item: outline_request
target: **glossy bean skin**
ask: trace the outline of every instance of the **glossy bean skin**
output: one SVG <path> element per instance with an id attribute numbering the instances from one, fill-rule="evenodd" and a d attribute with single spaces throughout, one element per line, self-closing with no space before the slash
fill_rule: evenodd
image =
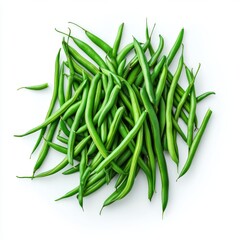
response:
<path id="1" fill-rule="evenodd" d="M 164 65 L 162 72 L 160 76 L 159 81 L 157 85 L 155 94 L 156 98 L 155 107 L 157 107 L 160 101 L 163 91 L 165 87 L 167 75 L 168 69 L 167 71 L 167 67 L 168 66 Z"/>
<path id="2" fill-rule="evenodd" d="M 81 153 L 81 159 L 79 167 L 79 172 L 80 180 L 79 178 L 80 183 L 78 191 L 78 200 L 81 207 L 83 208 L 83 200 L 84 188 L 86 184 L 86 182 L 85 184 L 86 176 L 84 176 L 85 171 L 87 167 L 88 161 L 87 148 L 85 147 Z"/>
<path id="3" fill-rule="evenodd" d="M 122 23 L 119 27 L 117 35 L 113 46 L 112 53 L 112 57 L 115 58 L 117 57 L 118 50 L 120 45 L 123 31 L 124 25 L 124 23 Z"/>
<path id="4" fill-rule="evenodd" d="M 135 177 L 137 166 L 137 162 L 140 155 L 143 143 L 143 127 L 141 127 L 138 132 L 137 136 L 136 143 L 132 158 L 130 162 L 130 167 L 125 186 L 122 190 L 117 196 L 113 201 L 121 199 L 127 195 L 131 189 L 133 185 Z M 131 101 L 134 111 L 133 110 L 134 116 L 133 114 L 135 124 L 137 125 L 138 121 L 140 118 L 140 107 L 136 96 L 133 90 L 130 85 L 126 80 L 125 82 L 124 82 L 129 92 L 130 97 Z"/>
<path id="5" fill-rule="evenodd" d="M 80 120 L 84 114 L 84 113 L 86 106 L 88 94 L 89 88 L 89 84 L 87 83 L 85 88 L 83 91 L 82 100 L 80 105 L 76 113 L 73 124 L 70 130 L 70 133 L 68 141 L 68 150 L 67 155 L 69 163 L 69 164 L 73 165 L 74 146 L 75 145 L 76 133 L 77 129 L 79 128 Z M 86 77 L 85 75 L 84 79 Z"/>
<path id="6" fill-rule="evenodd" d="M 162 36 L 160 34 L 159 37 L 159 44 L 157 49 L 156 52 L 153 52 L 152 56 L 149 62 L 149 64 L 148 62 L 150 68 L 154 66 L 156 63 L 163 49 L 164 45 L 164 40 Z"/>
<path id="7" fill-rule="evenodd" d="M 69 67 L 70 73 L 68 77 L 67 87 L 66 88 L 65 101 L 68 101 L 72 96 L 72 89 L 74 78 L 75 70 L 73 66 L 72 60 L 69 53 L 68 45 L 65 41 L 63 37 L 62 45 L 65 53 L 65 54 L 67 58 L 68 64 L 69 62 Z M 70 31 L 69 34 L 71 33 Z"/>
<path id="8" fill-rule="evenodd" d="M 61 107 L 65 102 L 65 98 L 64 85 L 64 77 L 65 79 L 64 70 L 64 65 L 62 62 L 60 69 L 59 85 L 58 88 L 58 100 Z"/>
<path id="9" fill-rule="evenodd" d="M 160 71 L 161 73 L 162 67 L 163 67 L 166 60 L 166 56 L 162 56 L 161 58 L 154 68 L 152 73 L 151 76 L 151 81 L 154 85 L 156 79 L 159 75 Z M 140 86 L 143 82 L 144 81 L 143 74 L 139 74 L 135 82 L 133 83 L 137 86 Z"/>
<path id="10" fill-rule="evenodd" d="M 130 61 L 125 68 L 123 75 L 123 78 L 127 78 L 128 75 L 131 70 L 139 63 L 138 57 L 136 54 Z M 143 51 L 146 52 L 146 50 L 147 50 L 150 43 L 150 39 L 148 40 L 141 46 Z M 135 44 L 133 40 L 134 48 L 135 50 Z"/>
<path id="11" fill-rule="evenodd" d="M 71 105 L 65 112 L 62 117 L 62 120 L 65 121 L 74 114 L 76 113 L 81 103 L 81 99 L 80 101 L 78 101 Z"/>
<path id="12" fill-rule="evenodd" d="M 197 97 L 196 98 L 197 103 L 202 101 L 204 99 L 211 95 L 217 94 L 214 92 L 207 92 L 205 93 L 204 93 L 200 95 Z"/>
<path id="13" fill-rule="evenodd" d="M 194 84 L 195 79 L 191 79 L 193 80 L 189 83 L 189 85 L 186 90 L 181 99 L 175 112 L 175 116 L 174 117 L 177 122 L 178 119 L 183 106 L 184 105 L 191 90 Z"/>
<path id="14" fill-rule="evenodd" d="M 159 113 L 159 122 L 160 132 L 160 136 L 162 137 L 164 133 L 166 125 L 166 105 L 165 101 L 163 97 L 161 97 L 159 107 L 158 109 Z"/>
<path id="15" fill-rule="evenodd" d="M 48 88 L 48 83 L 44 83 L 42 84 L 31 86 L 26 86 L 18 88 L 17 90 L 23 89 L 34 90 L 42 90 L 46 88 Z"/>
<path id="16" fill-rule="evenodd" d="M 140 117 L 137 123 L 134 127 L 129 133 L 127 137 L 125 138 L 124 139 L 118 147 L 101 162 L 93 172 L 93 173 L 98 172 L 99 172 L 104 168 L 118 155 L 122 152 L 124 151 L 128 144 L 138 132 L 142 125 L 146 117 L 146 112 L 143 112 Z"/>
<path id="17" fill-rule="evenodd" d="M 161 192 L 162 200 L 162 211 L 164 212 L 167 206 L 168 200 L 168 192 L 169 186 L 168 173 L 165 158 L 163 152 L 160 135 L 159 123 L 153 107 L 147 95 L 146 89 L 142 87 L 141 93 L 142 99 L 145 107 L 148 113 L 149 119 L 151 126 L 154 142 L 154 148 L 157 159 L 160 172 L 162 187 L 162 194 Z"/>
<path id="18" fill-rule="evenodd" d="M 68 46 L 70 55 L 75 59 L 77 63 L 78 63 L 87 69 L 90 73 L 94 75 L 98 73 L 98 68 L 96 66 L 86 59 L 77 51 L 72 47 L 70 46 Z"/>
<path id="19" fill-rule="evenodd" d="M 187 143 L 190 149 L 193 140 L 194 126 L 195 117 L 196 111 L 197 102 L 196 99 L 196 95 L 194 86 L 193 86 L 191 91 L 190 100 L 190 107 L 188 123 L 187 132 Z M 193 80 L 194 82 L 194 77 L 190 70 L 186 67 L 185 67 L 187 78 L 189 82 L 189 85 Z"/>
<path id="20" fill-rule="evenodd" d="M 184 29 L 181 29 L 181 30 L 175 42 L 168 55 L 166 60 L 166 64 L 169 66 L 174 58 L 177 52 L 182 44 L 182 42 L 184 34 Z"/>
<path id="21" fill-rule="evenodd" d="M 131 51 L 132 50 L 134 49 L 134 44 L 132 43 L 134 42 L 130 43 L 127 45 L 121 50 L 116 58 L 117 64 L 119 65 L 126 57 Z"/>
<path id="22" fill-rule="evenodd" d="M 90 40 L 101 49 L 107 54 L 113 53 L 112 52 L 112 48 L 104 41 L 100 38 L 94 34 L 88 31 L 82 27 L 75 23 L 71 22 L 69 22 L 69 23 L 74 25 L 82 29 Z"/>
<path id="23" fill-rule="evenodd" d="M 52 148 L 59 152 L 66 154 L 67 154 L 67 150 L 68 152 L 67 148 L 52 142 L 47 140 L 48 139 L 45 139 L 46 143 Z"/>
<path id="24" fill-rule="evenodd" d="M 152 146 L 153 146 L 152 144 L 151 135 L 148 126 L 147 121 L 145 121 L 144 126 L 144 130 L 145 142 L 148 154 L 151 171 L 152 179 L 153 188 L 153 192 L 155 191 L 156 179 L 156 170 L 155 155 Z"/>
<path id="25" fill-rule="evenodd" d="M 212 114 L 212 112 L 209 108 L 205 115 L 201 125 L 194 139 L 193 140 L 191 147 L 190 146 L 188 157 L 186 162 L 183 167 L 183 168 L 180 173 L 178 178 L 182 177 L 189 169 L 192 163 L 192 161 L 196 152 L 203 135 L 203 134 L 205 131 L 207 125 Z"/>
<path id="26" fill-rule="evenodd" d="M 117 73 L 120 77 L 121 75 L 122 77 L 123 73 L 126 63 L 126 59 L 123 59 L 119 64 L 118 66 Z"/>
<path id="27" fill-rule="evenodd" d="M 102 111 L 98 119 L 98 127 L 100 127 L 106 117 L 106 116 L 111 109 L 115 103 L 117 99 L 119 93 L 121 89 L 117 84 L 113 89 L 109 97 L 109 99 Z"/>
<path id="28" fill-rule="evenodd" d="M 166 128 L 167 140 L 168 150 L 171 157 L 174 162 L 178 165 L 179 160 L 176 151 L 174 141 L 173 131 L 172 120 L 172 111 L 174 94 L 176 87 L 177 84 L 181 74 L 183 66 L 183 54 L 182 54 L 179 60 L 178 66 L 173 78 L 167 97 L 166 108 Z"/>
<path id="29" fill-rule="evenodd" d="M 146 90 L 148 94 L 150 100 L 154 105 L 155 101 L 155 95 L 153 89 L 149 67 L 147 63 L 146 57 L 142 48 L 139 43 L 135 38 L 134 40 L 134 47 L 136 51 L 139 61 L 143 73 Z"/>
<path id="30" fill-rule="evenodd" d="M 61 142 L 67 144 L 68 143 L 68 139 L 65 138 L 59 135 L 58 134 L 57 139 Z"/>
<path id="31" fill-rule="evenodd" d="M 93 112 L 93 107 L 94 99 L 92 98 L 88 98 L 86 107 L 85 116 L 85 120 L 87 128 L 92 139 L 95 144 L 103 157 L 106 158 L 108 155 L 107 151 L 103 143 L 96 130 L 94 125 L 92 116 Z M 93 79 L 91 82 L 89 93 L 89 96 L 94 96 L 96 91 L 97 85 L 100 78 L 100 74 L 97 74 Z"/>
<path id="32" fill-rule="evenodd" d="M 145 31 L 146 41 L 150 41 L 151 39 L 150 34 L 149 36 L 149 32 L 148 23 L 146 19 L 146 30 Z M 152 57 L 154 53 L 153 45 L 152 47 L 151 41 L 148 47 L 149 52 Z M 153 30 L 155 28 L 155 24 L 154 26 Z"/>

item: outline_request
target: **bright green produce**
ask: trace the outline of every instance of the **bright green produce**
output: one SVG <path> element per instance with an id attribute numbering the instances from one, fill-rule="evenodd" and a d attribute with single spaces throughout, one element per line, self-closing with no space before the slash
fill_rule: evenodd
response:
<path id="1" fill-rule="evenodd" d="M 33 169 L 33 174 L 22 178 L 36 179 L 51 176 L 61 171 L 63 177 L 74 173 L 78 176 L 75 187 L 56 200 L 64 199 L 75 195 L 79 205 L 83 208 L 85 197 L 99 190 L 104 185 L 115 180 L 115 190 L 106 199 L 101 210 L 105 207 L 127 196 L 131 189 L 137 186 L 135 180 L 139 172 L 143 172 L 147 182 L 149 200 L 151 200 L 155 192 L 161 192 L 161 206 L 163 214 L 167 207 L 169 198 L 170 178 L 166 155 L 170 157 L 178 166 L 181 161 L 181 150 L 178 144 L 181 140 L 188 150 L 188 156 L 178 178 L 182 177 L 191 167 L 195 155 L 212 113 L 209 108 L 198 130 L 197 128 L 197 106 L 202 100 L 215 93 L 207 92 L 196 96 L 197 91 L 195 81 L 197 74 L 188 68 L 184 60 L 183 41 L 184 29 L 181 30 L 169 53 L 163 54 L 165 42 L 162 35 L 158 34 L 156 49 L 154 49 L 153 34 L 154 26 L 150 35 L 147 23 L 145 30 L 145 41 L 140 41 L 133 37 L 132 41 L 123 47 L 124 23 L 120 24 L 112 45 L 79 25 L 69 22 L 80 31 L 78 36 L 72 36 L 70 28 L 68 33 L 56 31 L 64 35 L 62 42 L 62 57 L 59 49 L 55 62 L 54 85 L 52 97 L 48 111 L 42 123 L 22 134 L 16 134 L 15 137 L 22 137 L 39 131 L 40 133 L 32 153 L 38 148 L 40 143 L 44 139 L 43 145 Z M 64 155 L 57 165 L 49 170 L 42 172 L 38 172 L 47 158 L 50 148 Z M 47 84 L 25 87 L 32 90 L 38 90 L 46 88 Z M 170 70 L 174 61 L 178 63 L 173 75 Z M 88 43 L 78 37 L 85 33 L 88 39 Z M 157 173 L 160 173 L 160 184 L 157 184 Z M 178 60 L 176 57 L 182 46 L 182 51 Z M 184 80 L 186 85 L 185 89 L 180 85 Z M 132 55 L 130 61 L 128 55 Z"/>

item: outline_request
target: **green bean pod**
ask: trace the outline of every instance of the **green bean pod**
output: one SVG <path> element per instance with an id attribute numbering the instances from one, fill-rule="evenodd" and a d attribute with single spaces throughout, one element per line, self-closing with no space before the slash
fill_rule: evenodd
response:
<path id="1" fill-rule="evenodd" d="M 43 84 L 31 86 L 26 86 L 18 88 L 17 90 L 23 89 L 34 90 L 42 90 L 48 87 L 48 83 L 43 83 Z"/>
<path id="2" fill-rule="evenodd" d="M 166 126 L 167 142 L 168 150 L 171 157 L 174 162 L 178 165 L 179 161 L 176 150 L 174 142 L 173 130 L 172 121 L 172 111 L 174 94 L 176 87 L 177 84 L 181 74 L 183 66 L 183 52 L 180 58 L 177 69 L 174 75 L 173 80 L 170 87 L 167 97 L 166 108 Z"/>
<path id="3" fill-rule="evenodd" d="M 197 150 L 197 149 L 202 137 L 207 125 L 212 113 L 212 112 L 209 108 L 208 111 L 207 111 L 200 127 L 194 139 L 193 140 L 192 144 L 190 148 L 187 160 L 183 168 L 180 173 L 178 178 L 182 177 L 189 169 L 192 163 L 192 161 Z"/>

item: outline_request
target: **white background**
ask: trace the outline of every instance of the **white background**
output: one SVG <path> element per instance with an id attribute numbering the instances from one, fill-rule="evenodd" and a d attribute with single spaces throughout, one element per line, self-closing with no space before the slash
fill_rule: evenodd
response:
<path id="1" fill-rule="evenodd" d="M 240 239 L 239 224 L 240 209 L 239 178 L 240 165 L 239 152 L 239 92 L 240 36 L 239 32 L 240 6 L 239 1 L 156 1 L 152 0 L 144 1 L 95 1 L 91 0 L 85 1 L 62 0 L 54 1 L 0 0 L 0 162 L 0 240 L 17 239 L 21 240 L 62 239 L 177 239 Z M 105 209 L 100 217 L 99 210 L 104 200 L 113 190 L 113 185 L 105 187 L 95 194 L 85 199 L 85 212 L 81 210 L 75 197 L 58 202 L 53 200 L 77 185 L 78 179 L 74 176 L 65 177 L 60 174 L 45 179 L 33 180 L 16 179 L 16 175 L 30 175 L 37 153 L 29 161 L 29 155 L 36 139 L 37 133 L 22 139 L 13 138 L 13 134 L 24 132 L 42 121 L 47 109 L 53 87 L 54 60 L 61 43 L 61 35 L 54 31 L 55 27 L 67 31 L 68 21 L 75 21 L 103 38 L 112 44 L 119 24 L 125 21 L 124 43 L 130 42 L 133 35 L 143 42 L 146 16 L 150 26 L 157 22 L 154 38 L 160 33 L 165 37 L 165 51 L 169 50 L 181 27 L 185 27 L 185 63 L 195 69 L 200 61 L 202 65 L 196 84 L 198 94 L 208 90 L 215 90 L 218 94 L 199 104 L 198 113 L 200 121 L 208 107 L 213 108 L 213 114 L 191 168 L 188 174 L 176 183 L 177 174 L 174 165 L 168 160 L 171 181 L 170 186 L 169 204 L 163 220 L 161 214 L 160 184 L 157 185 L 158 189 L 150 204 L 147 198 L 147 185 L 143 174 L 139 175 L 131 192 L 126 198 Z M 49 81 L 50 87 L 42 92 L 16 91 L 19 86 L 37 84 Z M 43 166 L 43 170 L 55 165 L 63 156 L 52 151 L 47 163 Z M 72 26 L 79 37 L 85 38 L 83 33 Z M 181 167 L 186 159 L 182 158 Z M 172 68 L 177 65 L 175 61 Z"/>

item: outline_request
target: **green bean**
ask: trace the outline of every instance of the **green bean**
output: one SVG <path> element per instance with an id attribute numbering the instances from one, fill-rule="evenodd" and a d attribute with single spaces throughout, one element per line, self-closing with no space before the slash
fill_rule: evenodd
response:
<path id="1" fill-rule="evenodd" d="M 130 162 L 130 166 L 129 173 L 128 175 L 126 184 L 124 188 L 119 194 L 115 200 L 118 200 L 124 197 L 128 194 L 131 189 L 133 185 L 136 172 L 137 165 L 138 159 L 140 155 L 142 147 L 143 141 L 143 127 L 141 127 L 137 135 L 137 138 L 134 152 Z M 135 94 L 129 83 L 126 80 L 124 83 L 128 89 L 131 100 L 131 102 L 133 106 L 134 112 L 133 110 L 134 116 L 133 114 L 135 124 L 137 125 L 138 121 L 140 118 L 140 107 Z M 123 140 L 124 141 L 126 138 Z"/>
<path id="2" fill-rule="evenodd" d="M 167 73 L 168 69 L 167 71 L 167 65 L 164 65 L 162 72 L 160 76 L 159 81 L 156 88 L 155 94 L 156 98 L 155 107 L 156 109 L 160 101 L 165 85 L 166 81 Z"/>
<path id="3" fill-rule="evenodd" d="M 197 103 L 201 101 L 207 97 L 213 94 L 215 94 L 215 92 L 207 92 L 205 93 L 204 93 L 200 95 L 197 97 L 196 98 Z"/>
<path id="4" fill-rule="evenodd" d="M 152 56 L 149 62 L 149 67 L 153 67 L 157 61 L 163 49 L 164 45 L 164 40 L 162 36 L 160 34 L 159 37 L 159 44 L 157 49 L 156 52 L 153 52 Z"/>
<path id="5" fill-rule="evenodd" d="M 145 121 L 144 125 L 145 141 L 146 146 L 149 160 L 150 164 L 151 174 L 152 176 L 153 192 L 155 191 L 156 179 L 156 169 L 155 156 L 153 151 L 152 144 L 151 135 L 149 130 L 147 121 Z"/>
<path id="6" fill-rule="evenodd" d="M 103 110 L 103 108 L 108 101 L 110 95 L 113 87 L 113 82 L 112 77 L 113 76 L 109 75 L 108 86 L 107 88 L 105 97 L 103 103 L 101 107 L 95 115 L 93 119 L 93 124 L 95 125 L 97 122 L 102 110 Z M 77 130 L 77 132 L 75 133 L 79 134 L 87 130 L 87 126 L 86 124 L 82 126 Z"/>
<path id="7" fill-rule="evenodd" d="M 64 65 L 62 62 L 60 69 L 59 85 L 58 90 L 58 100 L 61 107 L 65 102 L 64 84 Z"/>
<path id="8" fill-rule="evenodd" d="M 166 104 L 162 96 L 160 100 L 159 113 L 159 123 L 160 131 L 160 135 L 162 138 L 165 129 L 166 123 Z"/>
<path id="9" fill-rule="evenodd" d="M 97 74 L 98 70 L 98 68 L 96 66 L 86 59 L 77 51 L 72 47 L 70 45 L 68 46 L 69 52 L 73 58 L 74 59 L 81 65 L 87 69 L 90 73 L 94 75 Z"/>
<path id="10" fill-rule="evenodd" d="M 126 63 L 126 59 L 123 59 L 119 64 L 117 71 L 117 73 L 120 77 L 121 75 L 122 77 L 123 73 Z"/>
<path id="11" fill-rule="evenodd" d="M 121 89 L 117 84 L 113 89 L 109 98 L 109 99 L 107 103 L 103 109 L 98 119 L 98 127 L 100 127 L 104 120 L 106 116 L 116 102 L 118 95 Z"/>
<path id="12" fill-rule="evenodd" d="M 188 123 L 187 128 L 187 143 L 190 149 L 193 139 L 194 128 L 194 124 L 196 109 L 196 103 L 197 105 L 195 90 L 194 86 L 193 86 L 191 91 L 190 100 L 190 107 Z M 189 84 L 194 81 L 194 77 L 190 70 L 185 66 L 186 73 Z"/>
<path id="13" fill-rule="evenodd" d="M 17 90 L 23 89 L 24 87 L 24 89 L 33 90 L 42 90 L 48 87 L 48 83 L 45 83 L 43 84 L 31 86 L 27 86 L 18 88 Z"/>
<path id="14" fill-rule="evenodd" d="M 102 207 L 100 211 L 100 215 L 104 207 L 108 206 L 109 205 L 114 202 L 117 197 L 125 187 L 126 185 L 127 179 L 125 179 L 123 183 L 105 200 Z"/>
<path id="15" fill-rule="evenodd" d="M 75 116 L 73 124 L 71 128 L 69 137 L 68 142 L 68 150 L 67 155 L 69 162 L 69 164 L 73 165 L 73 160 L 74 148 L 76 136 L 76 132 L 78 128 L 80 123 L 80 119 L 81 119 L 84 113 L 87 101 L 89 86 L 88 84 L 87 84 L 83 92 L 81 104 L 78 109 Z M 84 76 L 84 80 L 86 78 L 85 74 Z"/>
<path id="16" fill-rule="evenodd" d="M 76 113 L 78 109 L 81 104 L 81 100 L 78 101 L 70 106 L 65 112 L 62 117 L 62 120 L 65 121 L 70 117 Z"/>
<path id="17" fill-rule="evenodd" d="M 64 123 L 66 122 L 61 119 L 60 120 L 59 125 L 61 131 L 68 137 L 69 137 L 70 133 L 70 131 L 66 123 Z"/>
<path id="18" fill-rule="evenodd" d="M 94 116 L 99 106 L 101 98 L 102 88 L 102 81 L 99 81 L 97 87 L 96 93 L 94 99 L 93 112 L 93 114 Z"/>
<path id="19" fill-rule="evenodd" d="M 114 65 L 114 63 L 110 60 L 108 56 L 106 56 L 105 59 L 106 64 L 108 68 L 112 73 L 117 74 L 117 69 Z"/>
<path id="20" fill-rule="evenodd" d="M 133 84 L 137 79 L 141 77 L 143 78 L 143 73 L 142 75 L 141 67 L 140 65 L 136 65 L 129 74 L 127 78 L 127 82 L 128 80 L 129 84 Z"/>
<path id="21" fill-rule="evenodd" d="M 145 82 L 146 91 L 147 91 L 150 100 L 154 105 L 155 101 L 155 95 L 153 89 L 149 67 L 147 63 L 147 61 L 146 57 L 142 48 L 136 39 L 134 37 L 134 47 L 136 51 L 136 53 L 138 57 L 140 65 L 142 69 Z"/>
<path id="22" fill-rule="evenodd" d="M 45 141 L 41 150 L 38 158 L 34 166 L 33 173 L 33 177 L 35 173 L 40 167 L 41 167 L 43 163 L 46 158 L 49 148 L 49 146 Z M 46 136 L 46 140 L 49 141 L 51 141 L 52 140 L 56 129 L 58 124 L 58 120 L 57 120 L 51 124 L 49 128 L 49 130 Z"/>
<path id="23" fill-rule="evenodd" d="M 158 62 L 154 68 L 152 73 L 151 76 L 151 82 L 154 83 L 156 78 L 159 76 L 160 71 L 161 71 L 164 64 L 166 60 L 166 56 L 162 56 L 162 57 L 159 62 Z M 140 86 L 143 82 L 144 78 L 143 79 L 143 74 L 139 74 L 135 82 L 135 83 L 136 86 Z"/>
<path id="24" fill-rule="evenodd" d="M 22 137 L 33 133 L 45 127 L 52 122 L 61 116 L 62 113 L 66 111 L 65 110 L 75 102 L 79 95 L 82 91 L 84 87 L 87 82 L 87 80 L 85 80 L 80 86 L 77 92 L 75 92 L 74 96 L 66 102 L 53 114 L 49 117 L 41 124 L 25 133 L 20 135 L 13 135 L 16 137 Z"/>
<path id="25" fill-rule="evenodd" d="M 132 127 L 134 127 L 134 125 L 135 125 L 133 120 L 127 116 L 124 116 L 124 121 L 125 119 L 127 123 Z"/>
<path id="26" fill-rule="evenodd" d="M 57 98 L 58 92 L 59 78 L 59 74 L 60 62 L 59 64 L 60 58 L 60 53 L 61 49 L 59 49 L 55 62 L 54 82 L 54 87 L 51 101 L 50 102 L 49 108 L 46 115 L 45 119 L 49 118 L 50 114 L 51 115 L 55 105 Z M 31 155 L 33 154 L 39 145 L 46 131 L 46 128 L 42 128 L 40 132 L 39 136 L 33 149 L 31 153 Z"/>
<path id="27" fill-rule="evenodd" d="M 68 143 L 68 139 L 65 138 L 59 135 L 58 134 L 57 139 L 61 142 L 67 144 Z"/>
<path id="28" fill-rule="evenodd" d="M 91 155 L 95 153 L 96 153 L 97 149 L 96 145 L 95 145 L 93 141 L 89 147 L 87 154 L 87 155 Z"/>
<path id="29" fill-rule="evenodd" d="M 146 28 L 145 33 L 146 37 L 146 41 L 150 41 L 150 38 L 148 28 L 148 24 L 146 19 Z M 154 50 L 152 46 L 151 41 L 148 47 L 149 51 L 151 56 L 153 56 L 154 52 Z M 154 26 L 155 28 L 155 25 Z"/>
<path id="30" fill-rule="evenodd" d="M 57 151 L 62 153 L 67 154 L 67 150 L 68 152 L 67 148 L 57 144 L 49 141 L 45 139 L 46 142 L 48 146 L 49 146 Z"/>
<path id="31" fill-rule="evenodd" d="M 138 132 L 142 125 L 146 117 L 146 112 L 144 111 L 141 115 L 138 121 L 129 133 L 127 137 L 123 139 L 123 140 L 116 149 L 103 160 L 92 173 L 99 172 L 105 167 L 113 160 L 114 160 L 116 156 L 123 152 L 129 143 L 134 137 Z"/>
<path id="32" fill-rule="evenodd" d="M 93 120 L 92 117 L 93 112 L 93 107 L 94 99 L 90 97 L 90 98 L 87 99 L 87 103 L 85 113 L 85 119 L 88 131 L 91 136 L 91 137 L 101 154 L 104 158 L 108 156 L 107 150 L 106 149 L 97 132 L 94 126 Z M 100 78 L 100 74 L 97 74 L 92 80 L 89 92 L 89 96 L 95 96 L 97 85 Z"/>
<path id="33" fill-rule="evenodd" d="M 69 36 L 79 48 L 89 56 L 93 61 L 99 65 L 99 66 L 107 68 L 106 67 L 106 65 L 102 58 L 100 56 L 91 46 L 77 38 L 72 36 Z M 67 35 L 67 34 L 60 31 L 56 29 L 56 31 L 65 35 Z"/>
<path id="34" fill-rule="evenodd" d="M 182 28 L 175 42 L 168 55 L 166 60 L 166 64 L 169 66 L 171 63 L 176 54 L 180 47 L 181 46 L 184 34 L 184 29 Z"/>
<path id="35" fill-rule="evenodd" d="M 76 165 L 68 169 L 61 173 L 64 175 L 69 175 L 75 173 L 79 171 L 79 164 Z"/>
<path id="36" fill-rule="evenodd" d="M 159 124 L 158 120 L 153 107 L 147 94 L 145 87 L 141 89 L 141 94 L 144 105 L 148 113 L 149 118 L 151 126 L 154 142 L 154 148 L 157 159 L 160 172 L 161 179 L 162 185 L 162 194 L 161 192 L 162 198 L 162 209 L 163 213 L 166 208 L 168 201 L 168 189 L 169 185 L 167 168 L 165 159 L 162 148 L 160 135 Z"/>
<path id="37" fill-rule="evenodd" d="M 101 39 L 95 35 L 83 28 L 77 24 L 72 22 L 69 22 L 69 23 L 74 25 L 82 29 L 90 40 L 101 49 L 107 54 L 110 54 L 112 52 L 112 48 L 105 42 Z"/>
<path id="38" fill-rule="evenodd" d="M 107 137 L 106 149 L 109 151 L 113 143 L 119 125 L 124 111 L 124 107 L 120 107 L 116 112 L 114 116 L 114 117 L 111 127 L 110 125 L 109 133 Z M 103 159 L 103 158 L 99 151 L 99 154 L 96 155 L 91 164 L 91 169 L 95 169 L 98 165 Z"/>
<path id="39" fill-rule="evenodd" d="M 192 163 L 193 158 L 197 150 L 197 149 L 202 137 L 207 125 L 212 113 L 212 112 L 209 108 L 208 111 L 207 111 L 200 127 L 194 139 L 193 140 L 192 144 L 189 151 L 188 157 L 186 163 L 185 163 L 183 168 L 180 173 L 178 179 L 184 175 L 189 169 Z"/>
<path id="40" fill-rule="evenodd" d="M 162 57 L 156 66 L 155 66 L 153 71 L 151 75 L 151 81 L 154 85 L 156 79 L 159 75 L 161 71 L 163 66 L 164 66 L 166 60 L 166 56 L 162 56 Z"/>
<path id="41" fill-rule="evenodd" d="M 177 84 L 181 74 L 183 65 L 183 51 L 182 54 L 179 60 L 178 66 L 173 78 L 167 97 L 166 108 L 166 126 L 167 144 L 169 153 L 173 161 L 178 165 L 179 161 L 176 151 L 174 141 L 173 131 L 172 122 L 172 111 L 174 94 L 176 87 Z"/>
<path id="42" fill-rule="evenodd" d="M 121 40 L 124 26 L 124 23 L 122 23 L 119 27 L 115 41 L 113 47 L 112 51 L 112 55 L 115 59 L 117 56 L 118 51 L 120 44 Z"/>
<path id="43" fill-rule="evenodd" d="M 107 139 L 107 122 L 105 118 L 104 120 L 100 127 L 101 139 L 103 143 L 105 143 Z"/>
<path id="44" fill-rule="evenodd" d="M 84 193 L 84 196 L 88 196 L 89 195 L 97 190 L 106 183 L 106 179 L 104 178 L 100 180 L 96 183 L 97 184 L 92 185 L 87 188 L 86 189 Z"/>
<path id="45" fill-rule="evenodd" d="M 139 90 L 136 86 L 137 85 L 133 84 L 131 85 L 137 97 L 139 104 L 142 105 L 142 101 L 141 96 Z"/>
<path id="46" fill-rule="evenodd" d="M 78 200 L 81 207 L 83 207 L 83 196 L 85 184 L 84 177 L 85 177 L 84 174 L 85 173 L 88 161 L 87 150 L 86 146 L 81 153 L 81 159 L 79 168 L 80 182 L 78 193 Z"/>
<path id="47" fill-rule="evenodd" d="M 91 74 L 85 69 L 78 64 L 77 65 L 76 60 L 75 62 L 73 58 L 72 61 L 72 62 L 75 72 L 78 74 L 82 74 L 83 71 L 85 71 L 85 73 L 90 81 L 91 79 L 92 81 L 92 76 L 93 78 L 92 74 Z M 67 61 L 65 65 L 68 67 L 69 67 L 69 65 Z"/>
<path id="48" fill-rule="evenodd" d="M 116 112 L 111 125 L 109 129 L 109 131 L 107 139 L 107 145 L 110 145 L 106 147 L 108 148 L 106 149 L 109 149 L 112 144 L 114 140 L 114 137 L 113 137 L 116 133 L 121 120 L 124 112 L 125 110 L 125 108 L 124 107 L 120 107 Z"/>
<path id="49" fill-rule="evenodd" d="M 129 53 L 130 51 L 134 49 L 134 44 L 132 43 L 134 42 L 130 43 L 123 48 L 119 53 L 116 58 L 117 64 L 119 65 L 125 58 Z"/>
<path id="50" fill-rule="evenodd" d="M 112 75 L 114 82 L 120 86 L 121 88 L 121 81 L 118 79 L 123 79 L 119 76 L 118 76 L 112 72 L 104 68 L 101 68 L 102 73 L 103 71 L 103 76 L 106 75 L 109 77 L 111 75 Z"/>
<path id="51" fill-rule="evenodd" d="M 71 98 L 72 94 L 72 87 L 74 78 L 73 76 L 75 72 L 73 65 L 72 60 L 70 56 L 68 48 L 68 44 L 65 41 L 63 37 L 62 45 L 67 58 L 67 60 L 69 64 L 70 74 L 68 78 L 68 82 L 67 86 L 66 91 L 65 101 L 67 101 Z M 72 31 L 69 31 L 69 37 L 71 32 Z"/>
<path id="52" fill-rule="evenodd" d="M 193 78 L 191 82 L 189 82 L 189 85 L 186 90 L 181 99 L 175 112 L 175 113 L 174 117 L 177 122 L 178 119 L 183 106 L 185 103 L 189 94 L 192 89 L 192 88 L 194 85 L 195 78 L 194 80 Z"/>
<path id="53" fill-rule="evenodd" d="M 105 170 L 103 170 L 100 172 L 92 175 L 87 179 L 86 188 L 87 188 L 92 185 L 93 185 L 99 180 L 104 177 L 105 180 Z"/>
<path id="54" fill-rule="evenodd" d="M 124 72 L 123 77 L 126 78 L 131 70 L 132 69 L 136 66 L 139 62 L 137 55 L 135 55 L 130 61 L 125 68 Z M 147 42 L 146 40 L 146 43 L 143 44 L 142 48 L 144 52 L 147 50 L 150 43 L 150 38 Z M 133 44 L 135 45 L 134 42 Z"/>
<path id="55" fill-rule="evenodd" d="M 119 102 L 121 102 L 122 100 L 123 105 L 130 111 L 131 115 L 133 115 L 133 111 L 132 106 L 129 100 L 128 101 L 128 96 L 127 96 L 122 92 L 124 91 L 120 91 L 119 94 L 120 99 Z"/>

